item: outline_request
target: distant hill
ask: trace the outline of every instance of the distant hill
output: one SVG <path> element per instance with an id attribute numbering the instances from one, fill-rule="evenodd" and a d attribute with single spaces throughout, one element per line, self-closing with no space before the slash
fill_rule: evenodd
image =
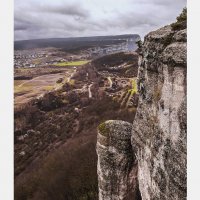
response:
<path id="1" fill-rule="evenodd" d="M 137 34 L 129 34 L 125 35 L 107 36 L 101 36 L 83 37 L 63 38 L 40 39 L 28 40 L 14 41 L 14 49 L 17 50 L 24 50 L 36 48 L 42 48 L 51 47 L 60 48 L 67 51 L 67 50 L 92 47 L 100 46 L 101 47 L 108 45 L 124 43 L 124 42 L 129 41 L 133 42 L 135 44 L 136 41 L 140 39 L 140 36 Z M 136 44 L 135 47 L 136 49 Z"/>

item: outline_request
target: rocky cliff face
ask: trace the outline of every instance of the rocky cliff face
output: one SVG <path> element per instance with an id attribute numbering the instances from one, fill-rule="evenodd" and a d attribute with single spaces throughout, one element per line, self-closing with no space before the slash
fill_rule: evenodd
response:
<path id="1" fill-rule="evenodd" d="M 142 200 L 159 199 L 165 200 L 186 199 L 186 30 L 182 30 L 174 32 L 170 25 L 156 31 L 152 32 L 145 37 L 138 76 L 138 86 L 140 95 L 139 100 L 136 117 L 133 123 L 132 132 L 132 145 L 137 156 L 138 164 L 138 177 Z"/>
<path id="2" fill-rule="evenodd" d="M 137 165 L 136 161 L 135 156 L 132 151 L 131 140 L 131 134 L 132 124 L 127 122 L 110 120 L 104 123 L 99 126 L 98 135 L 97 149 L 98 159 L 98 168 L 97 166 L 98 171 L 99 189 L 99 200 L 108 200 L 110 199 L 115 200 L 128 200 L 135 199 L 137 192 L 138 187 L 137 176 Z"/>
<path id="3" fill-rule="evenodd" d="M 138 199 L 134 195 L 137 185 L 135 170 L 138 168 L 138 179 L 142 200 L 182 200 L 186 199 L 186 133 L 187 131 L 186 118 L 186 42 L 187 38 L 186 29 L 173 31 L 171 26 L 166 26 L 156 31 L 149 33 L 145 38 L 140 57 L 138 77 L 139 101 L 136 115 L 132 127 L 124 122 L 120 123 L 113 121 L 106 122 L 109 130 L 113 127 L 107 136 L 102 136 L 100 129 L 99 132 L 97 148 L 98 157 L 99 195 L 99 200 L 124 199 Z M 121 138 L 121 133 L 125 141 Z M 131 136 L 131 145 L 129 140 Z M 131 155 L 131 147 L 133 151 Z"/>

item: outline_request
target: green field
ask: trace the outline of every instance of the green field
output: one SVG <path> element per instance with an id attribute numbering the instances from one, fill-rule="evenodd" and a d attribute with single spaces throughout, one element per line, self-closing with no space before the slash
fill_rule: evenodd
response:
<path id="1" fill-rule="evenodd" d="M 61 66 L 59 67 L 70 66 L 81 66 L 90 62 L 89 60 L 81 60 L 79 61 L 65 62 L 63 62 L 55 64 L 55 66 Z"/>

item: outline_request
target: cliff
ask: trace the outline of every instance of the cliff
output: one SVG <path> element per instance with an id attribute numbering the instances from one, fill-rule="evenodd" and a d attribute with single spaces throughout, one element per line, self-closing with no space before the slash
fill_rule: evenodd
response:
<path id="1" fill-rule="evenodd" d="M 186 157 L 187 155 L 186 142 L 187 125 L 186 120 L 186 73 L 187 35 L 185 27 L 181 28 L 174 28 L 174 26 L 166 26 L 158 30 L 150 33 L 145 37 L 140 53 L 138 77 L 139 102 L 135 118 L 133 124 L 125 134 L 124 124 L 113 121 L 107 122 L 111 128 L 118 123 L 118 128 L 112 128 L 106 137 L 106 141 L 114 141 L 113 144 L 109 144 L 105 147 L 98 146 L 102 140 L 101 136 L 98 137 L 97 150 L 98 157 L 99 195 L 99 199 L 103 200 L 120 199 L 133 200 L 141 198 L 133 195 L 133 191 L 137 190 L 137 178 L 142 200 L 182 200 L 186 199 Z M 124 142 L 117 136 L 124 133 L 127 141 L 131 138 L 131 144 Z M 116 156 L 110 156 L 111 151 L 113 150 L 112 145 L 119 143 L 123 145 L 116 146 L 114 151 Z M 116 154 L 122 147 L 131 149 Z M 134 175 L 129 171 L 138 168 L 138 173 Z M 118 196 L 113 198 L 111 190 Z M 123 162 L 117 159 L 120 154 Z M 102 187 L 102 179 L 106 186 Z M 129 170 L 122 170 L 127 168 L 124 166 L 128 166 Z M 115 180 L 115 185 L 110 181 Z M 130 191 L 126 189 L 133 187 Z M 130 128 L 132 133 L 129 134 Z M 116 137 L 119 139 L 112 140 Z M 124 163 L 122 168 L 121 163 Z M 130 154 L 131 150 L 132 156 Z"/>
<path id="2" fill-rule="evenodd" d="M 99 192 L 99 199 L 125 200 L 131 199 L 131 198 L 135 199 L 138 191 L 137 172 L 137 164 L 135 156 L 132 151 L 131 140 L 131 133 L 132 125 L 127 122 L 116 120 L 111 120 L 104 123 L 100 124 L 98 132 L 97 152 L 98 156 L 98 163 L 97 168 L 98 172 Z"/>
<path id="3" fill-rule="evenodd" d="M 138 164 L 138 178 L 141 195 L 143 200 L 155 199 L 170 200 L 180 199 L 181 200 L 186 199 L 186 30 L 181 30 L 177 32 L 172 30 L 171 26 L 167 26 L 156 31 L 149 33 L 145 38 L 138 75 L 138 86 L 140 95 L 135 119 L 133 123 L 132 132 L 132 145 L 137 156 Z"/>

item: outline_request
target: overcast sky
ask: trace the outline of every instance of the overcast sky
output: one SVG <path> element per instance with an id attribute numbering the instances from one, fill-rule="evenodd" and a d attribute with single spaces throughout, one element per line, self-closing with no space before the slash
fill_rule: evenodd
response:
<path id="1" fill-rule="evenodd" d="M 138 34 L 142 37 L 150 31 L 154 30 L 164 25 L 169 24 L 174 21 L 181 11 L 184 6 L 186 6 L 186 0 L 15 0 L 15 40 L 35 39 L 44 38 L 78 37 L 87 36 L 107 35 L 130 34 Z"/>

